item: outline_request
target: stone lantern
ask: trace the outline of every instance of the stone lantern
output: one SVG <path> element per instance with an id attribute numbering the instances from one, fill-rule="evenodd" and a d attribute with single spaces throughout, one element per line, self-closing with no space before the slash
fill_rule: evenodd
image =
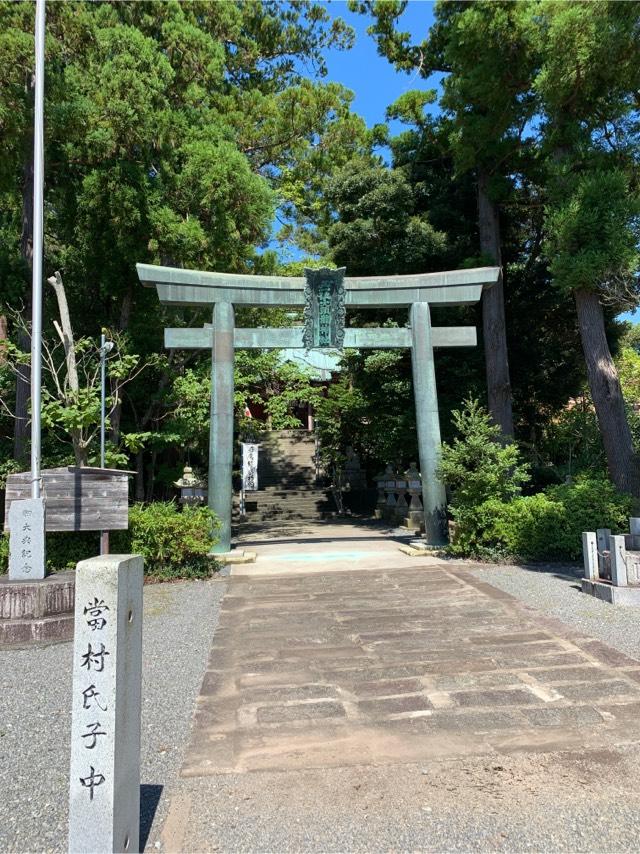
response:
<path id="1" fill-rule="evenodd" d="M 377 490 L 378 491 L 375 512 L 375 519 L 383 519 L 384 515 L 384 510 L 386 505 L 385 490 L 385 485 L 387 478 L 386 472 L 381 472 L 375 475 L 373 479 L 376 484 Z"/>
<path id="2" fill-rule="evenodd" d="M 206 483 L 194 475 L 192 468 L 185 464 L 182 477 L 173 484 L 180 490 L 180 496 L 179 500 L 181 504 L 192 506 L 204 504 L 207 496 L 207 488 Z"/>
<path id="3" fill-rule="evenodd" d="M 408 519 L 409 526 L 420 528 L 424 523 L 424 513 L 421 501 L 422 487 L 422 483 L 421 474 L 417 467 L 415 462 L 412 462 L 405 473 L 408 485 L 408 492 L 410 496 Z"/>

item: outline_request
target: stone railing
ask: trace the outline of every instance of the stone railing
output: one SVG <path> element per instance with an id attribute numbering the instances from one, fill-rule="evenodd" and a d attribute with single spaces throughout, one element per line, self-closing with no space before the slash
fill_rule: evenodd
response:
<path id="1" fill-rule="evenodd" d="M 391 524 L 402 526 L 417 530 L 424 527 L 424 515 L 421 498 L 422 492 L 422 482 L 421 475 L 414 462 L 404 473 L 399 473 L 392 464 L 388 464 L 383 472 L 374 477 L 378 491 L 378 495 L 375 512 L 375 517 Z"/>

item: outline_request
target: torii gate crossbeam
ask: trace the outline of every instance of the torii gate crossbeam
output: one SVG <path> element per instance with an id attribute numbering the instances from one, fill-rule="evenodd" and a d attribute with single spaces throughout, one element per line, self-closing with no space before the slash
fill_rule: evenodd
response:
<path id="1" fill-rule="evenodd" d="M 162 304 L 186 306 L 212 306 L 212 323 L 201 328 L 165 329 L 165 347 L 212 350 L 212 381 L 208 497 L 209 506 L 221 520 L 220 540 L 213 553 L 226 553 L 230 550 L 231 529 L 234 385 L 234 349 L 278 349 L 411 348 L 411 352 L 426 539 L 432 546 L 446 542 L 445 511 L 445 490 L 436 475 L 440 450 L 440 432 L 433 349 L 437 347 L 475 346 L 476 334 L 474 327 L 431 327 L 430 305 L 447 306 L 476 304 L 484 288 L 498 281 L 501 268 L 493 267 L 406 276 L 345 278 L 342 270 L 306 270 L 306 278 L 232 275 L 137 264 L 138 275 L 144 286 L 155 286 Z M 304 327 L 243 329 L 235 327 L 234 305 L 304 306 Z M 409 307 L 409 325 L 403 328 L 345 328 L 346 306 L 371 307 Z"/>

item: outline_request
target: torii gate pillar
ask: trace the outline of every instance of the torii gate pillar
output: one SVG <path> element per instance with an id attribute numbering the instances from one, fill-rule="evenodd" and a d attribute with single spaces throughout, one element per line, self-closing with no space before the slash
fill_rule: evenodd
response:
<path id="1" fill-rule="evenodd" d="M 426 541 L 432 545 L 440 545 L 446 543 L 446 499 L 445 488 L 437 476 L 441 441 L 430 312 L 428 303 L 414 303 L 410 310 L 410 324 L 412 340 L 411 354 L 420 468 L 422 477 L 423 504 Z"/>
<path id="2" fill-rule="evenodd" d="M 212 333 L 211 410 L 209 450 L 208 505 L 215 512 L 221 523 L 218 541 L 212 550 L 215 555 L 229 552 L 231 545 L 232 474 L 233 454 L 234 380 L 234 306 L 227 302 L 219 302 L 213 306 Z"/>

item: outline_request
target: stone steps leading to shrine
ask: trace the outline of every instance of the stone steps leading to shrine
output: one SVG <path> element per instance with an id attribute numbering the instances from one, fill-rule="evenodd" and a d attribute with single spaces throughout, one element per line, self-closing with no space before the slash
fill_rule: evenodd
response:
<path id="1" fill-rule="evenodd" d="M 303 486 L 314 487 L 316 483 L 316 471 L 314 459 L 315 451 L 315 438 L 313 434 L 303 430 L 284 430 L 282 431 L 272 431 L 261 439 L 258 472 L 258 483 L 261 488 L 272 486 L 291 489 Z"/>
<path id="2" fill-rule="evenodd" d="M 247 493 L 245 518 L 250 521 L 291 520 L 299 519 L 303 520 L 331 518 L 335 515 L 336 511 L 335 503 L 330 491 L 317 488 L 279 489 L 272 486 L 258 491 Z M 234 518 L 239 520 L 239 495 L 234 498 Z"/>
<path id="3" fill-rule="evenodd" d="M 314 455 L 316 450 L 314 434 L 304 430 L 269 431 L 261 440 L 258 467 L 258 479 L 259 491 L 248 493 L 246 497 L 246 520 L 251 521 L 307 520 L 329 518 L 335 515 L 336 507 L 331 493 L 317 483 Z M 234 518 L 239 520 L 239 496 L 234 501 Z"/>

